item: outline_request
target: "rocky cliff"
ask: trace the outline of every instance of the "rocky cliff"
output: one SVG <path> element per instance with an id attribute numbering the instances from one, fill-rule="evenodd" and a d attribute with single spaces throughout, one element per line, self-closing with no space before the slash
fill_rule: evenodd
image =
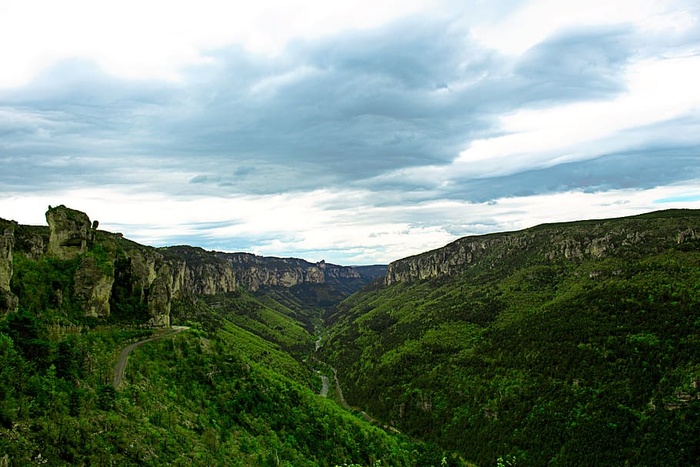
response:
<path id="1" fill-rule="evenodd" d="M 487 271 L 497 264 L 511 263 L 515 266 L 524 266 L 526 262 L 576 261 L 585 258 L 600 258 L 656 249 L 662 250 L 700 239 L 700 210 L 668 210 L 627 218 L 542 225 L 520 231 L 465 237 L 438 249 L 390 263 L 385 279 L 385 284 L 389 285 L 399 282 L 406 282 L 457 274 L 467 269 L 481 269 Z"/>
<path id="2" fill-rule="evenodd" d="M 323 261 L 316 263 L 311 263 L 301 259 L 293 258 L 262 257 L 246 253 L 217 253 L 218 257 L 222 259 L 236 272 L 242 286 L 250 290 L 256 290 L 262 286 L 278 286 L 289 287 L 300 284 L 307 283 L 319 284 L 334 280 L 353 279 L 361 278 L 360 272 L 354 268 L 330 264 Z"/>
<path id="3" fill-rule="evenodd" d="M 17 299 L 11 291 L 10 283 L 13 272 L 13 261 L 14 233 L 14 225 L 10 225 L 0 236 L 0 313 L 3 313 L 14 310 L 17 304 Z"/>
<path id="4" fill-rule="evenodd" d="M 253 292 L 264 286 L 292 287 L 301 284 L 321 284 L 329 282 L 359 281 L 363 275 L 354 268 L 324 263 L 311 263 L 301 259 L 264 257 L 246 253 L 227 253 L 206 251 L 200 248 L 187 246 L 156 248 L 141 245 L 126 239 L 121 235 L 97 230 L 97 222 L 91 222 L 87 214 L 61 206 L 50 207 L 46 214 L 48 228 L 19 226 L 23 232 L 18 236 L 14 234 L 13 224 L 7 221 L 0 222 L 0 227 L 5 226 L 5 234 L 0 239 L 0 311 L 13 309 L 17 299 L 11 294 L 12 261 L 13 248 L 31 260 L 38 261 L 44 258 L 75 264 L 75 270 L 70 291 L 86 316 L 97 318 L 105 318 L 114 312 L 115 304 L 121 301 L 138 301 L 143 304 L 151 325 L 169 326 L 171 305 L 174 299 L 233 292 L 242 287 Z M 67 291 L 55 290 L 56 301 L 61 302 Z"/>
<path id="5" fill-rule="evenodd" d="M 52 255 L 59 259 L 72 259 L 78 255 L 86 252 L 89 245 L 92 241 L 94 237 L 94 232 L 93 225 L 87 215 L 83 212 L 67 208 L 62 205 L 54 208 L 50 206 L 45 215 L 50 231 L 48 250 L 48 254 Z"/>

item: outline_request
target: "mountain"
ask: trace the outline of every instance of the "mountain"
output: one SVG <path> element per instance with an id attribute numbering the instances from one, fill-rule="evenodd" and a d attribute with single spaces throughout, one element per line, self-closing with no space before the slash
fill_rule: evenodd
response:
<path id="1" fill-rule="evenodd" d="M 632 217 L 542 225 L 525 230 L 461 238 L 445 247 L 390 263 L 384 282 L 352 296 L 326 314 L 327 337 L 320 357 L 335 367 L 348 403 L 412 437 L 436 443 L 479 465 L 689 465 L 700 459 L 700 422 L 700 210 L 669 210 Z"/>
<path id="2" fill-rule="evenodd" d="M 84 213 L 60 206 L 47 210 L 47 226 L 27 226 L 0 219 L 0 465 L 230 465 L 293 466 L 694 465 L 700 456 L 700 247 L 700 210 L 672 210 L 631 217 L 543 225 L 523 230 L 462 238 L 444 247 L 382 266 L 348 267 L 289 258 L 267 258 L 244 253 L 212 252 L 189 246 L 150 248 L 103 230 Z"/>
<path id="3" fill-rule="evenodd" d="M 47 210 L 47 226 L 27 226 L 0 219 L 0 466 L 49 465 L 222 465 L 233 466 L 438 465 L 448 453 L 431 444 L 386 431 L 336 404 L 339 392 L 327 384 L 330 371 L 315 358 L 313 329 L 324 307 L 331 306 L 377 276 L 373 268 L 366 277 L 360 269 L 286 258 L 265 258 L 243 253 L 217 253 L 191 247 L 150 248 L 103 230 L 84 213 L 60 206 Z"/>
<path id="4" fill-rule="evenodd" d="M 64 261 L 71 264 L 73 277 L 53 282 L 51 290 L 46 290 L 42 300 L 57 302 L 58 310 L 73 315 L 82 313 L 86 316 L 100 319 L 109 317 L 116 306 L 123 308 L 128 301 L 133 309 L 139 304 L 151 325 L 169 326 L 172 300 L 234 292 L 242 288 L 255 293 L 261 288 L 290 288 L 314 285 L 317 290 L 334 296 L 336 302 L 377 277 L 377 267 L 352 268 L 322 262 L 314 263 L 294 258 L 263 257 L 247 253 L 230 253 L 214 252 L 188 246 L 152 248 L 127 240 L 121 235 L 98 230 L 99 222 L 90 222 L 87 214 L 61 206 L 49 208 L 46 214 L 48 228 L 39 226 L 22 226 L 0 219 L 3 235 L 0 239 L 0 312 L 15 309 L 18 297 L 13 296 L 10 285 L 14 267 L 21 276 L 24 265 L 49 261 Z M 19 293 L 29 293 L 23 281 L 17 281 Z M 19 259 L 13 262 L 13 252 L 19 255 Z"/>

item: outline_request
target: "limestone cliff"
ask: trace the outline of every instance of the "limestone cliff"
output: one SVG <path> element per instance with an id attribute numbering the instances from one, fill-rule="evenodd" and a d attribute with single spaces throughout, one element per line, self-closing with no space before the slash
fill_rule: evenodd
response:
<path id="1" fill-rule="evenodd" d="M 229 253 L 206 251 L 200 248 L 187 246 L 177 246 L 156 249 L 140 245 L 120 238 L 126 258 L 120 265 L 116 274 L 129 276 L 147 304 L 151 324 L 168 326 L 172 300 L 199 295 L 211 295 L 233 292 L 241 287 L 254 292 L 264 286 L 292 287 L 301 284 L 321 284 L 327 281 L 360 280 L 362 276 L 356 269 L 322 262 L 311 263 L 301 259 L 287 258 L 263 257 L 247 253 Z"/>
<path id="2" fill-rule="evenodd" d="M 13 247 L 15 242 L 14 233 L 14 226 L 9 226 L 0 237 L 0 314 L 15 310 L 17 303 L 17 298 L 11 293 L 10 284 L 13 272 Z"/>
<path id="3" fill-rule="evenodd" d="M 70 209 L 61 205 L 52 209 L 51 205 L 46 213 L 46 218 L 50 231 L 48 250 L 49 254 L 59 259 L 67 260 L 75 257 L 80 254 L 85 253 L 90 243 L 94 237 L 94 232 L 90 220 L 86 214 L 80 211 Z"/>
<path id="4" fill-rule="evenodd" d="M 247 253 L 216 253 L 217 257 L 227 262 L 236 275 L 239 284 L 248 290 L 255 291 L 262 286 L 274 286 L 291 287 L 295 285 L 307 283 L 320 284 L 332 279 L 358 279 L 362 276 L 355 268 L 329 264 L 324 261 L 316 263 L 311 263 L 302 259 L 292 258 L 263 257 Z"/>
<path id="5" fill-rule="evenodd" d="M 301 259 L 264 257 L 246 253 L 227 253 L 207 251 L 197 247 L 183 246 L 156 248 L 141 245 L 126 239 L 122 235 L 97 230 L 97 221 L 91 223 L 87 214 L 62 206 L 50 208 L 46 213 L 48 227 L 17 226 L 22 231 L 20 236 L 13 236 L 10 228 L 0 240 L 0 293 L 6 309 L 16 302 L 10 291 L 10 278 L 12 274 L 12 246 L 17 245 L 22 254 L 32 261 L 55 260 L 73 262 L 75 270 L 72 284 L 55 291 L 56 301 L 60 309 L 65 298 L 75 299 L 86 317 L 104 318 L 124 308 L 121 304 L 128 300 L 132 309 L 134 301 L 142 304 L 150 324 L 158 326 L 169 326 L 172 302 L 176 299 L 233 292 L 242 287 L 253 292 L 263 287 L 291 287 L 302 284 L 344 283 L 350 289 L 364 278 L 357 269 L 320 262 L 312 263 Z M 0 226 L 8 230 L 11 223 L 3 220 Z"/>
<path id="6" fill-rule="evenodd" d="M 465 237 L 438 249 L 390 263 L 385 280 L 385 285 L 457 274 L 469 268 L 479 268 L 487 271 L 497 264 L 510 264 L 522 266 L 527 262 L 575 261 L 585 258 L 599 258 L 630 253 L 639 250 L 649 251 L 669 248 L 700 238 L 700 212 L 692 210 L 670 210 L 628 218 L 553 224 L 547 224 L 520 231 Z"/>
<path id="7" fill-rule="evenodd" d="M 93 257 L 83 257 L 75 275 L 74 294 L 81 302 L 86 316 L 98 318 L 109 316 L 110 312 L 110 301 L 112 286 L 114 282 L 114 271 L 112 263 L 102 264 Z"/>

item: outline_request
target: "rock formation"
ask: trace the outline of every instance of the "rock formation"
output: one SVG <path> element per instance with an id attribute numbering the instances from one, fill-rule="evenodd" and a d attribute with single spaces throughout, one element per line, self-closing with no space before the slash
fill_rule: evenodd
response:
<path id="1" fill-rule="evenodd" d="M 321 284 L 333 279 L 337 280 L 360 279 L 362 275 L 354 268 L 325 263 L 325 260 L 318 263 L 311 263 L 302 259 L 290 258 L 263 257 L 247 253 L 216 253 L 217 257 L 226 261 L 235 273 L 239 284 L 248 290 L 255 291 L 262 286 L 275 286 L 290 287 L 304 283 Z"/>
<path id="2" fill-rule="evenodd" d="M 110 302 L 111 292 L 114 281 L 114 270 L 112 264 L 100 264 L 94 257 L 84 257 L 75 275 L 74 294 L 82 303 L 84 312 L 86 316 L 98 318 L 109 316 L 110 312 Z"/>
<path id="3" fill-rule="evenodd" d="M 90 220 L 86 214 L 80 211 L 70 209 L 61 205 L 53 208 L 49 206 L 46 216 L 50 231 L 48 250 L 49 254 L 59 259 L 72 259 L 78 255 L 86 252 L 90 242 L 94 237 L 94 232 Z"/>
<path id="4" fill-rule="evenodd" d="M 14 226 L 9 226 L 0 237 L 0 314 L 12 311 L 14 311 L 17 305 L 17 298 L 11 293 L 10 283 L 13 272 L 13 248 L 15 240 L 14 235 Z"/>
<path id="5" fill-rule="evenodd" d="M 120 234 L 112 234 L 103 231 L 97 232 L 98 221 L 91 222 L 87 214 L 62 206 L 50 207 L 46 214 L 48 230 L 44 227 L 18 226 L 22 231 L 21 239 L 16 240 L 10 233 L 0 239 L 0 293 L 11 305 L 17 301 L 9 292 L 9 278 L 12 272 L 12 244 L 21 244 L 22 253 L 32 260 L 41 260 L 45 255 L 58 260 L 79 261 L 73 280 L 72 293 L 87 317 L 104 318 L 116 312 L 111 305 L 125 299 L 141 301 L 148 313 L 149 323 L 156 326 L 169 326 L 172 301 L 198 295 L 212 295 L 237 291 L 241 287 L 254 292 L 265 286 L 291 287 L 302 284 L 340 283 L 344 281 L 361 281 L 363 277 L 356 269 L 321 262 L 311 263 L 301 259 L 264 257 L 246 253 L 227 253 L 206 251 L 198 247 L 183 246 L 152 248 L 129 241 Z M 69 290 L 56 290 L 61 302 Z"/>
<path id="6" fill-rule="evenodd" d="M 480 268 L 487 271 L 497 263 L 508 261 L 515 265 L 523 265 L 522 261 L 531 261 L 535 258 L 542 262 L 575 261 L 585 258 L 600 259 L 643 247 L 647 253 L 652 248 L 660 249 L 700 239 L 700 219 L 697 214 L 685 216 L 681 211 L 663 211 L 635 217 L 597 221 L 585 221 L 563 224 L 547 224 L 520 231 L 465 237 L 438 249 L 390 263 L 385 279 L 385 284 L 426 279 L 459 273 L 467 268 Z"/>

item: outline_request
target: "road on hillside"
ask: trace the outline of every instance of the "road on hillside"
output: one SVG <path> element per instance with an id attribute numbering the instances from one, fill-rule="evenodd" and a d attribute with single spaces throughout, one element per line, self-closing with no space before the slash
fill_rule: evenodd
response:
<path id="1" fill-rule="evenodd" d="M 129 354 L 136 348 L 148 342 L 162 339 L 176 334 L 190 328 L 186 326 L 173 326 L 162 334 L 152 336 L 152 337 L 133 343 L 123 348 L 121 352 L 114 371 L 114 376 L 113 385 L 115 389 L 118 389 L 123 379 Z"/>

